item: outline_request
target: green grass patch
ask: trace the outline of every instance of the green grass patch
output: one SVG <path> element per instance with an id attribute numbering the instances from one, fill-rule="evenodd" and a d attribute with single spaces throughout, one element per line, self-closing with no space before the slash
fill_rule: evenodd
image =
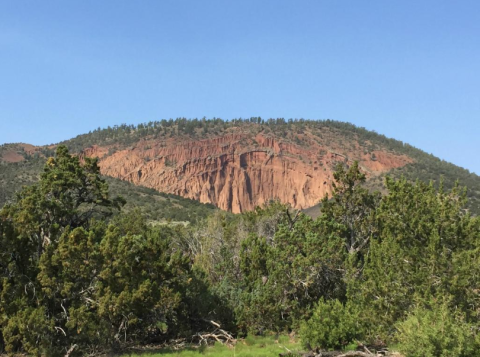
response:
<path id="1" fill-rule="evenodd" d="M 169 356 L 190 357 L 200 357 L 204 356 L 213 357 L 248 357 L 252 356 L 259 357 L 276 357 L 281 353 L 292 351 L 293 352 L 299 351 L 301 347 L 300 343 L 296 340 L 292 340 L 289 336 L 279 336 L 277 340 L 274 336 L 258 337 L 248 336 L 247 338 L 238 340 L 235 346 L 228 346 L 217 343 L 212 346 L 192 346 L 179 350 L 175 350 L 168 348 L 135 354 L 124 355 L 120 357 L 165 357 Z"/>

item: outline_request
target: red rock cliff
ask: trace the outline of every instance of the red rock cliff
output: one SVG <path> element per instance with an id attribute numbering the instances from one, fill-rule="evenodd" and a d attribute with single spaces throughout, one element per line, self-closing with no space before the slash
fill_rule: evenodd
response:
<path id="1" fill-rule="evenodd" d="M 387 152 L 375 152 L 375 157 L 361 153 L 342 154 L 306 135 L 301 139 L 309 144 L 300 146 L 262 133 L 256 134 L 237 132 L 202 140 L 172 138 L 157 140 L 152 139 L 140 141 L 131 147 L 113 152 L 113 148 L 95 146 L 84 150 L 83 156 L 99 156 L 102 173 L 161 191 L 179 195 L 206 203 L 212 203 L 222 209 L 237 213 L 252 209 L 272 199 L 278 199 L 299 209 L 307 208 L 317 204 L 323 196 L 331 191 L 332 174 L 336 163 L 356 159 L 369 175 L 375 175 L 411 162 L 411 158 Z"/>

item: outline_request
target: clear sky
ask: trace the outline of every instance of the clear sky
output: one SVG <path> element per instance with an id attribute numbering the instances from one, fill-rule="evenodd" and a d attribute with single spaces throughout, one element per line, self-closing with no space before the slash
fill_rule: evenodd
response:
<path id="1" fill-rule="evenodd" d="M 110 1 L 86 0 L 52 1 L 0 0 L 0 142 L 54 143 L 100 127 L 124 123 L 132 124 L 165 118 L 220 117 L 226 119 L 251 116 L 340 120 L 350 122 L 409 143 L 441 158 L 480 173 L 480 1 L 446 0 L 328 0 L 194 0 Z"/>

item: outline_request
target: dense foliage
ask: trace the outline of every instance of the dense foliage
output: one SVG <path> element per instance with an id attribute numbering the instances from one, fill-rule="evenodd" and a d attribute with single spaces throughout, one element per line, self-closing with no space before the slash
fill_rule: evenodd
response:
<path id="1" fill-rule="evenodd" d="M 8 354 L 22 351 L 34 355 L 62 355 L 70 348 L 85 352 L 93 352 L 99 348 L 114 348 L 126 343 L 161 341 L 187 333 L 192 329 L 192 321 L 203 306 L 208 307 L 208 301 L 193 308 L 192 299 L 205 295 L 202 282 L 193 271 L 188 257 L 172 245 L 172 238 L 179 234 L 176 227 L 165 226 L 159 229 L 148 226 L 138 210 L 109 220 L 113 209 L 120 209 L 124 201 L 120 198 L 109 199 L 107 183 L 100 176 L 96 160 L 87 158 L 82 166 L 78 159 L 70 155 L 65 147 L 60 146 L 55 157 L 48 160 L 39 183 L 23 189 L 14 202 L 5 206 L 0 213 L 0 329 L 2 337 L 0 345 Z"/>
<path id="2" fill-rule="evenodd" d="M 48 159 L 39 182 L 24 189 L 0 211 L 0 350 L 13 354 L 20 352 L 36 355 L 84 354 L 120 348 L 134 344 L 159 343 L 179 338 L 190 340 L 198 333 L 220 326 L 236 335 L 299 331 L 305 346 L 312 348 L 342 348 L 354 342 L 378 345 L 395 345 L 408 356 L 474 356 L 479 347 L 480 287 L 480 220 L 465 209 L 467 194 L 458 185 L 448 190 L 445 185 L 386 178 L 384 195 L 364 188 L 365 177 L 357 164 L 337 167 L 333 195 L 322 200 L 322 212 L 316 220 L 276 202 L 240 215 L 217 212 L 189 227 L 148 224 L 141 209 L 114 215 L 126 203 L 120 198 L 112 198 L 106 181 L 100 176 L 96 160 L 88 159 L 83 165 L 61 145 L 55 157 Z"/>
<path id="3" fill-rule="evenodd" d="M 466 322 L 465 317 L 463 312 L 451 308 L 448 301 L 438 300 L 424 306 L 418 306 L 412 310 L 407 319 L 397 324 L 399 348 L 409 357 L 454 357 L 473 356 L 478 354 L 478 343 L 475 339 L 477 327 L 473 324 Z"/>
<path id="4" fill-rule="evenodd" d="M 397 344 L 406 352 L 420 340 L 407 330 L 415 317 L 421 326 L 416 330 L 425 334 L 425 349 L 419 349 L 418 354 L 450 348 L 459 356 L 473 356 L 472 348 L 478 348 L 479 310 L 479 268 L 480 220 L 465 211 L 466 191 L 456 187 L 450 190 L 421 182 L 411 183 L 404 178 L 399 180 L 387 179 L 385 196 L 363 188 L 365 177 L 355 163 L 349 168 L 339 167 L 335 175 L 337 182 L 332 196 L 322 201 L 322 214 L 315 220 L 301 214 L 296 216 L 279 202 L 229 220 L 215 216 L 193 233 L 187 246 L 191 247 L 198 265 L 204 268 L 214 291 L 227 301 L 233 312 L 239 333 L 261 333 L 268 331 L 300 330 L 308 347 L 337 348 L 359 341 L 376 345 Z M 454 322 L 444 321 L 451 329 L 445 332 L 455 344 L 445 342 L 429 324 L 440 314 L 450 314 Z M 441 300 L 445 304 L 431 304 Z"/>
<path id="5" fill-rule="evenodd" d="M 325 301 L 321 299 L 318 304 L 312 310 L 312 316 L 302 324 L 300 331 L 304 345 L 309 347 L 314 346 L 320 346 L 332 348 L 343 348 L 348 342 L 355 341 L 361 334 L 361 328 L 359 325 L 358 312 L 353 309 L 351 304 L 344 304 L 336 299 Z"/>

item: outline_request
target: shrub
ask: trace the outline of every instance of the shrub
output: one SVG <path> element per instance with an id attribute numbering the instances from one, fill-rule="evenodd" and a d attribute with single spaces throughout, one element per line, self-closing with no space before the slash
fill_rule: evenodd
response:
<path id="1" fill-rule="evenodd" d="M 466 322 L 463 314 L 457 311 L 451 310 L 446 302 L 439 303 L 435 302 L 428 307 L 420 306 L 415 308 L 404 321 L 397 324 L 398 333 L 396 337 L 399 351 L 410 357 L 464 357 L 477 356 L 479 352 L 475 352 L 477 346 L 472 326 Z"/>
<path id="2" fill-rule="evenodd" d="M 308 348 L 315 347 L 329 349 L 334 349 L 343 348 L 351 343 L 361 335 L 361 329 L 357 326 L 358 314 L 350 304 L 344 305 L 337 299 L 326 301 L 321 299 L 313 310 L 311 318 L 301 324 L 300 333 L 303 345 Z"/>

